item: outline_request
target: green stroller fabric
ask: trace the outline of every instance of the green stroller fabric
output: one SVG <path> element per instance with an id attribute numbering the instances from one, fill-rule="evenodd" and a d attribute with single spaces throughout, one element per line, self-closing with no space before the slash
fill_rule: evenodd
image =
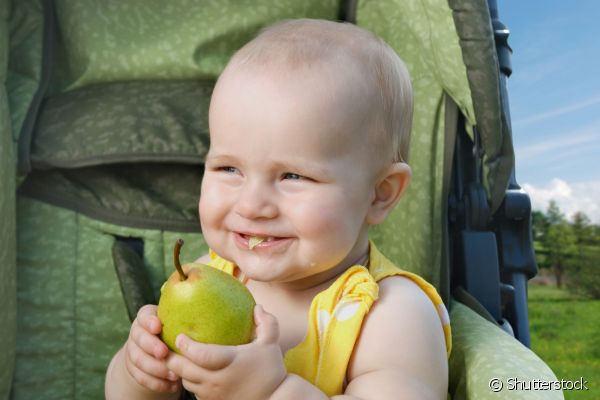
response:
<path id="1" fill-rule="evenodd" d="M 471 309 L 455 300 L 450 303 L 450 315 L 453 331 L 453 352 L 450 359 L 449 369 L 450 373 L 450 384 L 449 391 L 454 399 L 473 399 L 482 400 L 504 398 L 523 400 L 528 399 L 550 400 L 557 399 L 565 399 L 561 391 L 508 390 L 511 386 L 515 386 L 515 381 L 528 382 L 534 379 L 546 382 L 556 381 L 556 376 L 542 360 L 519 342 L 492 323 L 486 320 Z M 498 382 L 502 382 L 502 388 L 495 386 Z M 492 391 L 492 387 L 496 388 L 497 392 Z"/>
<path id="2" fill-rule="evenodd" d="M 110 358 L 127 337 L 130 314 L 112 257 L 121 239 L 134 238 L 143 244 L 140 276 L 145 276 L 156 299 L 161 284 L 172 270 L 171 249 L 176 237 L 187 239 L 182 260 L 193 260 L 207 250 L 199 230 L 197 206 L 203 156 L 208 148 L 206 114 L 212 84 L 233 52 L 261 28 L 279 19 L 300 17 L 338 19 L 339 0 L 301 2 L 261 0 L 253 2 L 132 0 L 119 2 L 101 2 L 90 0 L 0 0 L 0 32 L 10 39 L 0 44 L 9 61 L 0 68 L 4 84 L 0 93 L 0 150 L 1 216 L 0 237 L 6 245 L 0 254 L 2 276 L 0 304 L 8 313 L 0 332 L 3 336 L 0 381 L 0 398 L 22 399 L 102 398 L 104 373 Z M 513 151 L 502 122 L 497 91 L 497 69 L 490 26 L 473 22 L 488 12 L 485 1 L 404 0 L 358 1 L 356 22 L 386 39 L 407 63 L 415 90 L 415 113 L 410 161 L 414 175 L 414 184 L 389 220 L 373 232 L 375 242 L 397 265 L 420 274 L 444 291 L 447 284 L 442 251 L 448 169 L 448 133 L 455 128 L 458 109 L 465 117 L 470 132 L 476 124 L 483 140 L 488 196 L 493 207 L 499 205 L 506 186 Z M 454 398 L 485 398 L 486 391 L 474 381 L 498 367 L 495 362 L 479 363 L 498 349 L 479 339 L 481 334 L 497 337 L 511 351 L 507 358 L 528 364 L 531 377 L 541 378 L 553 375 L 541 361 L 512 338 L 458 304 L 451 308 L 455 338 L 450 390 Z M 21 170 L 19 196 L 15 199 L 17 153 Z M 480 53 L 473 35 L 487 52 Z M 512 372 L 511 362 L 498 361 Z M 55 13 L 48 24 L 48 8 Z"/>
<path id="3" fill-rule="evenodd" d="M 111 253 L 117 237 L 138 237 L 144 240 L 144 266 L 156 299 L 164 279 L 172 272 L 172 246 L 176 239 L 182 237 L 186 242 L 180 258 L 191 261 L 208 250 L 200 234 L 135 229 L 109 224 L 89 218 L 79 213 L 35 200 L 20 197 L 18 203 L 19 303 L 17 359 L 13 387 L 13 399 L 28 399 L 40 397 L 47 399 L 90 399 L 103 397 L 104 372 L 112 356 L 124 342 L 128 334 L 130 322 L 116 274 Z M 38 226 L 45 227 L 42 233 Z"/>
<path id="4" fill-rule="evenodd" d="M 0 326 L 0 368 L 0 399 L 7 398 L 10 388 L 15 354 L 16 334 L 15 328 L 16 324 L 16 221 L 15 197 L 16 189 L 15 150 L 10 121 L 6 82 L 7 78 L 9 45 L 8 41 L 9 33 L 8 21 L 9 11 L 8 2 L 0 1 L 0 189 L 0 258 L 0 307 L 2 319 Z"/>

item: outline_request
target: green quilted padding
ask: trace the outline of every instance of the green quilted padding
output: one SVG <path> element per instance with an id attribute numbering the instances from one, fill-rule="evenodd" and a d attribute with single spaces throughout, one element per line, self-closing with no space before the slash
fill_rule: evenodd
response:
<path id="1" fill-rule="evenodd" d="M 411 76 L 414 81 L 426 80 L 436 82 L 451 96 L 471 124 L 475 124 L 472 99 L 461 49 L 451 10 L 446 0 L 368 0 L 358 2 L 357 15 L 357 24 L 379 35 L 397 52 L 406 64 Z M 419 127 L 415 126 L 413 133 L 419 134 Z"/>
<path id="2" fill-rule="evenodd" d="M 32 100 L 40 84 L 43 23 L 42 7 L 40 0 L 12 0 L 13 5 L 11 10 L 9 30 L 10 38 L 10 51 L 7 87 L 9 92 L 10 108 L 10 114 L 13 130 L 13 138 L 17 140 L 24 120 L 28 111 Z M 5 0 L 1 3 L 9 3 L 11 0 Z M 2 35 L 3 40 L 8 36 Z"/>
<path id="3" fill-rule="evenodd" d="M 150 161 L 159 162 L 202 163 L 209 146 L 208 129 L 208 105 L 214 82 L 210 81 L 189 80 L 185 81 L 150 81 L 109 83 L 91 86 L 53 96 L 46 100 L 37 123 L 31 154 L 32 165 L 37 169 L 53 167 L 73 168 L 110 163 Z"/>
<path id="4" fill-rule="evenodd" d="M 8 397 L 13 372 L 15 352 L 16 316 L 16 250 L 15 186 L 15 152 L 10 123 L 9 107 L 7 95 L 6 82 L 7 77 L 8 29 L 7 21 L 9 13 L 9 5 L 7 0 L 0 0 L 0 191 L 0 313 L 1 317 L 0 330 L 0 400 Z"/>
<path id="5" fill-rule="evenodd" d="M 413 81 L 415 92 L 414 135 L 411 142 L 410 166 L 413 174 L 411 183 L 404 196 L 385 222 L 371 229 L 371 237 L 387 257 L 402 268 L 419 274 L 438 288 L 440 278 L 442 227 L 441 219 L 443 203 L 442 197 L 444 125 L 444 100 L 441 88 L 427 80 Z"/>
<path id="6" fill-rule="evenodd" d="M 148 270 L 151 279 L 155 297 L 158 298 L 160 294 L 160 289 L 166 278 L 172 274 L 175 270 L 173 262 L 173 251 L 176 240 L 180 238 L 184 240 L 185 243 L 180 252 L 180 259 L 182 263 L 193 262 L 198 258 L 208 253 L 208 247 L 201 234 L 197 233 L 187 233 L 166 231 L 150 230 L 141 230 L 110 224 L 88 218 L 80 215 L 81 221 L 98 231 L 106 234 L 117 235 L 127 237 L 142 237 L 145 243 L 144 256 L 144 263 Z"/>
<path id="7" fill-rule="evenodd" d="M 493 211 L 499 206 L 504 196 L 514 159 L 511 137 L 506 115 L 502 113 L 498 82 L 499 78 L 498 66 L 487 2 L 483 0 L 367 0 L 358 2 L 357 23 L 378 34 L 388 42 L 406 62 L 412 77 L 417 80 L 423 75 L 437 82 L 454 100 L 465 117 L 468 133 L 476 124 L 481 135 L 484 168 L 483 179 Z"/>
<path id="8" fill-rule="evenodd" d="M 482 23 L 477 21 L 489 21 L 490 17 L 487 0 L 448 0 L 449 5 L 452 9 L 465 62 L 474 104 L 474 109 L 483 152 L 483 171 L 482 178 L 487 191 L 492 213 L 499 207 L 503 199 L 514 163 L 514 154 L 511 135 L 508 110 L 503 110 L 499 84 L 500 76 L 493 31 L 492 23 Z"/>
<path id="9" fill-rule="evenodd" d="M 19 334 L 17 340 L 17 358 L 13 385 L 14 399 L 28 399 L 103 398 L 103 385 L 105 371 L 112 356 L 126 339 L 130 324 L 111 256 L 114 235 L 144 238 L 144 262 L 157 298 L 162 284 L 172 270 L 172 247 L 176 238 L 181 236 L 186 242 L 182 256 L 182 260 L 193 260 L 208 250 L 200 234 L 181 234 L 126 228 L 95 221 L 77 213 L 25 198 L 18 198 L 18 229 L 17 322 Z"/>
<path id="10" fill-rule="evenodd" d="M 453 339 L 453 347 L 449 362 L 450 372 L 449 390 L 453 400 L 469 399 L 480 400 L 494 399 L 543 400 L 564 399 L 562 391 L 536 390 L 509 390 L 511 386 L 515 387 L 516 378 L 522 382 L 529 382 L 535 380 L 547 382 L 556 381 L 556 377 L 547 365 L 536 355 L 511 336 L 464 305 L 452 300 L 450 308 L 450 316 Z M 492 391 L 490 385 L 498 384 L 493 379 L 501 381 L 503 388 L 497 392 Z"/>
<path id="11" fill-rule="evenodd" d="M 338 0 L 284 1 L 275 2 L 271 0 L 224 2 L 220 0 L 210 0 L 199 2 L 176 0 L 166 2 L 162 0 L 137 0 L 118 2 L 87 0 L 56 0 L 56 9 L 59 31 L 63 45 L 63 55 L 58 61 L 53 91 L 62 91 L 100 82 L 151 79 L 213 79 L 217 77 L 234 51 L 250 40 L 260 28 L 280 19 L 304 17 L 331 19 L 337 19 L 340 5 Z"/>
<path id="12" fill-rule="evenodd" d="M 444 150 L 444 93 L 450 95 L 470 122 L 474 123 L 473 107 L 465 68 L 450 8 L 445 0 L 386 0 L 382 1 L 359 1 L 357 13 L 357 24 L 373 31 L 389 43 L 405 62 L 412 78 L 414 97 L 414 113 L 409 163 L 413 172 L 412 183 L 396 208 L 384 223 L 372 229 L 372 237 L 386 256 L 403 268 L 418 273 L 437 287 L 440 283 L 442 228 L 442 213 L 445 201 L 442 195 Z"/>
<path id="13" fill-rule="evenodd" d="M 196 232 L 200 231 L 198 212 L 198 202 L 203 167 L 196 165 L 152 163 L 127 163 L 72 169 L 60 169 L 31 172 L 19 188 L 19 193 L 58 206 L 65 207 L 106 222 L 138 228 Z"/>

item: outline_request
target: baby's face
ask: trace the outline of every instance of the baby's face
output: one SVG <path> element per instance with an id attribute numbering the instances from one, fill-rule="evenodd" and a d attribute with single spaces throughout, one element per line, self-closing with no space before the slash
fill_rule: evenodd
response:
<path id="1" fill-rule="evenodd" d="M 314 80 L 293 76 L 289 78 L 261 73 L 235 72 L 221 79 L 213 95 L 210 112 L 211 141 L 202 186 L 199 208 L 203 233 L 208 244 L 220 255 L 238 265 L 250 279 L 274 282 L 296 281 L 357 260 L 367 248 L 366 215 L 374 196 L 375 173 L 364 135 L 357 131 L 363 128 L 363 117 L 357 112 L 348 112 L 362 99 L 359 93 L 321 81 L 314 85 Z M 253 248 L 249 243 L 251 237 L 266 239 Z"/>

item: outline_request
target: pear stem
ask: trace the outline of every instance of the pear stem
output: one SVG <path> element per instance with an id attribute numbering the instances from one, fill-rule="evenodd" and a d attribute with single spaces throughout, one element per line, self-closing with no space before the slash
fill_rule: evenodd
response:
<path id="1" fill-rule="evenodd" d="M 179 259 L 181 247 L 183 246 L 184 242 L 182 239 L 178 239 L 175 244 L 174 251 L 174 263 L 177 270 L 180 276 L 180 281 L 184 281 L 188 278 L 184 271 L 183 270 Z"/>

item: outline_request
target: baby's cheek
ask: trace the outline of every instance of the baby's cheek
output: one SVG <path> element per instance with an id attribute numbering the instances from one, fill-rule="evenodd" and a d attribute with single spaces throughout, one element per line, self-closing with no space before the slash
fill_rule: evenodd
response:
<path id="1" fill-rule="evenodd" d="M 356 241 L 356 236 L 351 228 L 343 216 L 331 209 L 323 209 L 315 214 L 315 218 L 305 220 L 306 225 L 303 237 L 301 254 L 306 258 L 307 265 L 313 265 L 320 270 L 314 272 L 319 272 L 334 267 L 344 260 L 354 246 Z"/>
<path id="2" fill-rule="evenodd" d="M 201 195 L 198 202 L 198 208 L 200 220 L 205 223 L 208 218 L 210 214 L 208 211 L 209 207 L 207 195 L 205 194 L 206 195 Z"/>
<path id="3" fill-rule="evenodd" d="M 297 228 L 305 238 L 312 239 L 326 245 L 333 245 L 334 243 L 343 242 L 347 240 L 346 236 L 351 236 L 351 223 L 347 213 L 343 212 L 344 208 L 340 203 L 322 203 L 316 206 L 301 205 L 295 210 L 296 214 Z"/>
<path id="4" fill-rule="evenodd" d="M 202 192 L 199 201 L 199 213 L 202 232 L 205 237 L 213 235 L 220 229 L 222 229 L 224 219 L 227 214 L 227 205 L 222 201 L 218 201 L 224 197 L 219 195 L 218 192 L 214 190 Z"/>
<path id="5" fill-rule="evenodd" d="M 201 219 L 211 219 L 218 218 L 218 215 L 223 213 L 226 207 L 226 199 L 230 198 L 227 193 L 223 193 L 223 190 L 217 182 L 212 182 L 209 176 L 203 181 L 199 201 L 199 211 Z"/>

